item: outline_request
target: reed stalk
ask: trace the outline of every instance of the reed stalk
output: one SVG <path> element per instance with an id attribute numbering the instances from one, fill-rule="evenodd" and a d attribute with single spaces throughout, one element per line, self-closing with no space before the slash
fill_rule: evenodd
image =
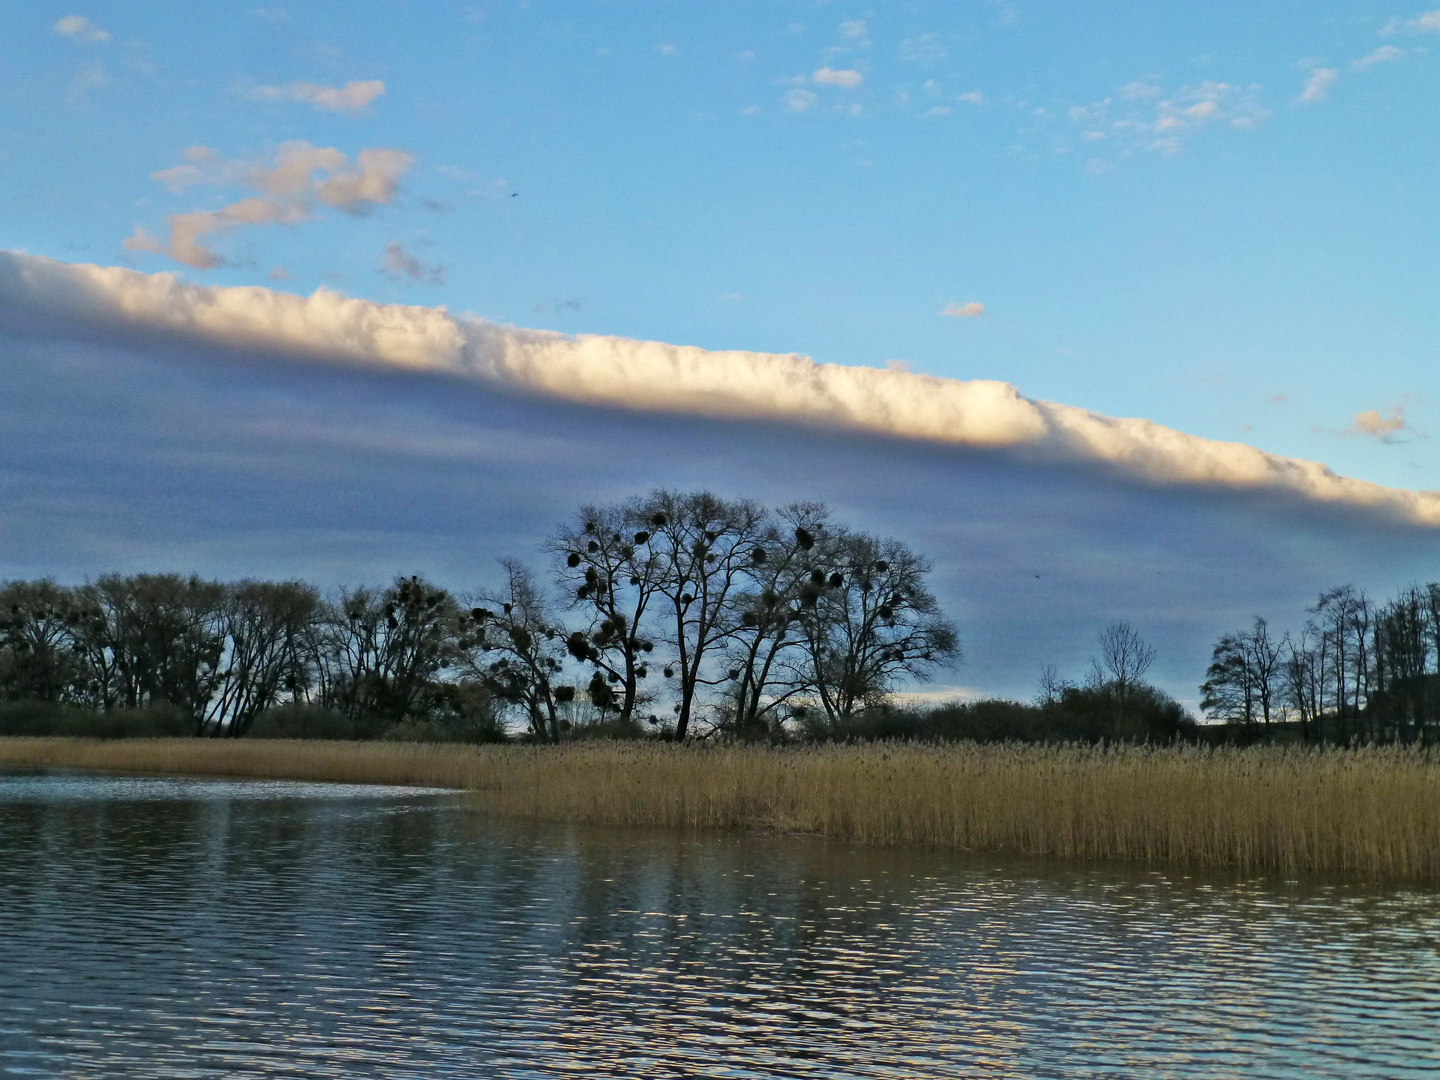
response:
<path id="1" fill-rule="evenodd" d="M 55 766 L 157 774 L 218 775 L 464 788 L 478 808 L 516 818 L 608 824 L 795 831 L 861 843 L 1102 860 L 1270 875 L 1332 875 L 1412 882 L 1440 882 L 1440 753 L 1396 746 L 1353 749 L 1053 746 L 989 744 L 822 746 L 786 749 L 588 742 L 561 747 L 432 745 L 263 740 L 96 740 L 0 738 L 0 765 Z"/>

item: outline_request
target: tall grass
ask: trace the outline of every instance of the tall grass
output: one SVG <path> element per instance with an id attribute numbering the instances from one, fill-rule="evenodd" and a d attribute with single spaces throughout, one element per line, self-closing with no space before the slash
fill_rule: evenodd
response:
<path id="1" fill-rule="evenodd" d="M 467 789 L 478 806 L 501 815 L 559 821 L 800 831 L 857 842 L 1094 859 L 1283 875 L 1335 874 L 1408 881 L 1440 881 L 1440 752 L 1390 746 L 1358 749 L 1044 746 L 1005 744 L 823 746 L 795 749 L 590 743 L 562 748 L 180 739 L 109 741 L 0 738 L 0 765 L 59 765 L 112 770 L 445 786 Z"/>

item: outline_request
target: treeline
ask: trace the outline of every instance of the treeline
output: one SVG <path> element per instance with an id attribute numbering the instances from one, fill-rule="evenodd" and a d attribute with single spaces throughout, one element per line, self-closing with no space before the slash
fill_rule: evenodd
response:
<path id="1" fill-rule="evenodd" d="M 14 580 L 0 587 L 0 693 L 9 703 L 7 730 L 79 731 L 94 717 L 96 731 L 118 730 L 114 717 L 147 715 L 158 731 L 180 726 L 201 735 L 318 735 L 482 741 L 507 737 L 507 720 L 517 719 L 532 739 L 556 743 L 574 732 L 625 734 L 660 732 L 681 740 L 701 730 L 750 739 L 844 730 L 862 713 L 882 706 L 900 681 L 922 680 L 960 658 L 959 637 L 926 585 L 931 564 L 903 543 L 846 528 L 821 504 L 799 503 L 772 510 L 750 501 L 662 490 L 621 503 L 584 507 L 548 541 L 549 582 L 518 560 L 502 560 L 499 587 L 459 596 L 416 576 L 327 594 L 303 581 L 224 583 L 164 574 L 108 575 L 80 586 Z"/>
<path id="2" fill-rule="evenodd" d="M 1255 737 L 1294 735 L 1307 741 L 1432 743 L 1440 734 L 1440 583 L 1410 586 L 1388 601 L 1376 602 L 1349 585 L 1321 593 L 1302 628 L 1276 636 L 1258 616 L 1249 628 L 1223 635 L 1217 642 L 1202 690 L 1202 708 L 1212 719 L 1224 721 Z"/>

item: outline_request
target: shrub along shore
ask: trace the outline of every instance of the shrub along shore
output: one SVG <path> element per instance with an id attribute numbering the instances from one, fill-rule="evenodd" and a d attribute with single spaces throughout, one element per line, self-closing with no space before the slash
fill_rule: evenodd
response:
<path id="1" fill-rule="evenodd" d="M 1126 860 L 1149 865 L 1279 876 L 1338 875 L 1385 881 L 1440 882 L 1440 751 L 1398 746 L 1360 748 L 1028 745 L 1005 743 L 822 745 L 786 748 L 597 742 L 559 746 L 486 746 L 269 740 L 0 738 L 0 765 L 77 767 L 97 770 L 436 786 L 465 789 L 478 808 L 507 817 L 602 824 L 794 831 L 852 842 L 1091 860 Z"/>

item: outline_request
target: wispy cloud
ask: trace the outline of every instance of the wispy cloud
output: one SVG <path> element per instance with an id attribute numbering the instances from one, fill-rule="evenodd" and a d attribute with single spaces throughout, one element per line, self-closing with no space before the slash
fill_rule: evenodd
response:
<path id="1" fill-rule="evenodd" d="M 787 108 L 794 112 L 803 113 L 810 111 L 818 102 L 818 96 L 809 90 L 796 88 L 788 91 L 784 96 L 784 102 Z"/>
<path id="2" fill-rule="evenodd" d="M 228 161 L 203 145 L 187 149 L 183 164 L 151 174 L 151 178 L 177 193 L 198 185 L 243 187 L 257 193 L 215 210 L 200 210 L 168 216 L 169 236 L 162 239 L 137 226 L 133 235 L 122 242 L 125 249 L 161 254 L 198 269 L 211 269 L 225 264 L 225 259 L 205 243 L 206 238 L 249 225 L 297 223 L 309 217 L 316 202 L 359 216 L 376 206 L 392 201 L 400 179 L 414 162 L 410 154 L 395 149 L 375 148 L 359 151 L 353 164 L 345 154 L 333 148 L 317 147 L 301 140 L 284 143 L 264 159 Z"/>
<path id="3" fill-rule="evenodd" d="M 949 302 L 938 314 L 945 317 L 966 318 L 975 318 L 983 315 L 985 310 L 983 304 L 973 301 L 963 303 Z"/>
<path id="4" fill-rule="evenodd" d="M 438 264 L 427 265 L 411 254 L 398 242 L 391 242 L 386 245 L 380 261 L 380 272 L 393 280 L 402 280 L 427 284 L 439 285 L 444 283 L 444 267 Z"/>
<path id="5" fill-rule="evenodd" d="M 863 81 L 863 74 L 857 70 L 847 69 L 838 70 L 827 67 L 823 67 L 813 72 L 813 81 L 817 84 L 838 86 L 850 89 L 859 87 Z"/>
<path id="6" fill-rule="evenodd" d="M 101 42 L 110 40 L 111 34 L 84 15 L 68 15 L 57 20 L 52 27 L 56 33 L 78 42 Z"/>
<path id="7" fill-rule="evenodd" d="M 804 356 L 704 349 L 596 335 L 571 335 L 503 326 L 472 318 L 456 319 L 443 309 L 371 303 L 321 289 L 307 298 L 258 288 L 216 288 L 114 267 L 74 266 L 15 252 L 0 254 L 0 309 L 13 317 L 48 318 L 88 333 L 139 332 L 161 339 L 273 351 L 289 356 L 436 373 L 549 398 L 633 411 L 652 411 L 808 425 L 1001 451 L 1028 460 L 1107 469 L 1134 482 L 1271 492 L 1321 503 L 1367 507 L 1392 517 L 1440 527 L 1440 494 L 1395 489 L 1339 476 L 1321 464 L 1273 455 L 1251 446 L 1194 437 L 1142 419 L 1119 419 L 1023 396 L 1012 385 L 992 380 L 959 381 L 894 370 L 820 363 Z"/>
<path id="8" fill-rule="evenodd" d="M 905 62 L 924 66 L 937 63 L 945 59 L 947 54 L 937 34 L 927 33 L 909 37 L 901 41 L 898 51 L 899 58 Z"/>
<path id="9" fill-rule="evenodd" d="M 306 82 L 296 82 L 281 86 L 258 86 L 249 91 L 248 96 L 251 100 L 265 102 L 305 102 L 320 110 L 354 114 L 365 111 L 372 102 L 385 93 L 386 87 L 382 80 L 351 81 L 337 88 Z"/>
<path id="10" fill-rule="evenodd" d="M 95 61 L 83 65 L 71 78 L 67 91 L 67 99 L 70 104 L 76 106 L 82 105 L 93 92 L 102 89 L 110 84 L 110 78 L 103 64 Z"/>
<path id="11" fill-rule="evenodd" d="M 1404 406 L 1398 403 L 1384 412 L 1374 409 L 1357 412 L 1354 416 L 1351 426 L 1345 430 L 1345 434 L 1368 436 L 1387 443 L 1397 441 L 1397 436 L 1408 429 Z"/>
<path id="12" fill-rule="evenodd" d="M 1383 45 L 1366 55 L 1350 63 L 1350 70 L 1357 72 L 1362 72 L 1376 65 L 1403 61 L 1407 55 L 1406 51 L 1395 46 Z"/>
<path id="13" fill-rule="evenodd" d="M 1115 140 L 1126 146 L 1169 155 L 1181 151 L 1186 139 L 1203 129 L 1217 126 L 1243 130 L 1257 127 L 1270 114 L 1259 101 L 1260 87 L 1209 80 L 1168 92 L 1154 79 L 1145 78 L 1123 85 L 1114 95 L 1090 104 L 1069 107 L 1067 114 L 1086 141 Z"/>
<path id="14" fill-rule="evenodd" d="M 1383 26 L 1380 33 L 1385 36 L 1389 36 L 1399 33 L 1422 34 L 1440 32 L 1440 8 L 1431 11 L 1422 13 L 1412 18 L 1393 18 Z"/>
<path id="15" fill-rule="evenodd" d="M 1302 103 L 1319 103 L 1325 101 L 1328 97 L 1330 89 L 1338 78 L 1338 69 L 1327 67 L 1313 68 L 1297 100 Z"/>

